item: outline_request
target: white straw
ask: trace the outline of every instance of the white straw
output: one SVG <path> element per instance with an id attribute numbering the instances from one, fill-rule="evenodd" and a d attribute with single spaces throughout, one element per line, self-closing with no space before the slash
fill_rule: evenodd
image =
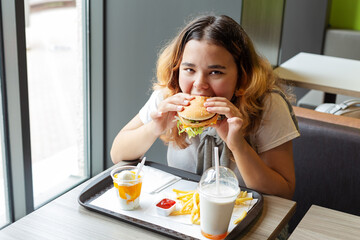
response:
<path id="1" fill-rule="evenodd" d="M 218 194 L 219 192 L 219 160 L 218 151 L 218 147 L 214 147 L 215 162 L 216 178 L 216 190 Z"/>
<path id="2" fill-rule="evenodd" d="M 147 157 L 143 157 L 143 158 L 138 168 L 138 171 L 137 171 L 135 179 L 137 179 L 139 174 L 141 170 L 144 165 L 146 158 Z"/>

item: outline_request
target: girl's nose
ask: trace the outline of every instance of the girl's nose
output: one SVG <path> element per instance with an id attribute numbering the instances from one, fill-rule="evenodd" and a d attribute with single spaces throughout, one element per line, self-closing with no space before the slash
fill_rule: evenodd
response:
<path id="1" fill-rule="evenodd" d="M 203 74 L 199 74 L 196 78 L 193 84 L 194 87 L 198 89 L 208 89 L 209 87 L 209 85 L 206 78 Z"/>

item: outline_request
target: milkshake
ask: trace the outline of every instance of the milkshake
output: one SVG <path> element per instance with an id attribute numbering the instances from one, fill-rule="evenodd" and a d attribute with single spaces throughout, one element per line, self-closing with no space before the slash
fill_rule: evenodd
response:
<path id="1" fill-rule="evenodd" d="M 122 166 L 124 167 L 119 167 L 112 170 L 111 175 L 113 179 L 113 183 L 116 190 L 116 194 L 119 200 L 120 204 L 120 208 L 124 210 L 132 210 L 139 207 L 139 202 L 142 184 L 143 176 L 142 170 L 139 175 L 136 177 L 137 168 L 134 166 Z"/>
<path id="2" fill-rule="evenodd" d="M 198 189 L 200 196 L 200 223 L 202 235 L 210 239 L 222 239 L 226 237 L 229 224 L 235 202 L 240 190 L 236 176 L 230 169 L 223 167 L 219 167 L 219 180 L 217 184 L 215 175 L 216 177 L 215 169 L 213 168 L 208 169 L 203 175 L 199 183 Z"/>

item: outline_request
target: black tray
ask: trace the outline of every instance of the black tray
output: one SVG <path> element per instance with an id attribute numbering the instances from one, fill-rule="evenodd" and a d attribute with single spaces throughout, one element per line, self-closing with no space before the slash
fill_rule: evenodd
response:
<path id="1" fill-rule="evenodd" d="M 158 225 L 121 214 L 89 204 L 93 199 L 99 197 L 114 185 L 110 173 L 111 169 L 106 171 L 87 186 L 83 190 L 78 198 L 79 204 L 87 209 L 91 210 L 122 221 L 139 226 L 140 227 L 177 239 L 197 239 L 182 233 L 178 232 Z M 227 235 L 226 240 L 233 239 L 240 236 L 242 231 L 259 215 L 263 207 L 263 196 L 259 193 L 251 189 L 245 187 L 241 187 L 241 191 L 247 191 L 252 193 L 254 198 L 258 199 L 257 203 L 253 206 L 244 219 Z M 185 180 L 198 182 L 202 176 L 153 162 L 147 161 L 145 165 L 162 170 L 180 177 Z M 132 166 L 136 164 L 128 164 Z"/>

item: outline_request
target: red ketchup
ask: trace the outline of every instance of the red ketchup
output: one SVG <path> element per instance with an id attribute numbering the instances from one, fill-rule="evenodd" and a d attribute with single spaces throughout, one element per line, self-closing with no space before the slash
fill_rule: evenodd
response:
<path id="1" fill-rule="evenodd" d="M 165 198 L 163 199 L 158 203 L 157 202 L 156 206 L 164 209 L 168 209 L 172 207 L 176 202 L 175 201 L 170 199 Z"/>

